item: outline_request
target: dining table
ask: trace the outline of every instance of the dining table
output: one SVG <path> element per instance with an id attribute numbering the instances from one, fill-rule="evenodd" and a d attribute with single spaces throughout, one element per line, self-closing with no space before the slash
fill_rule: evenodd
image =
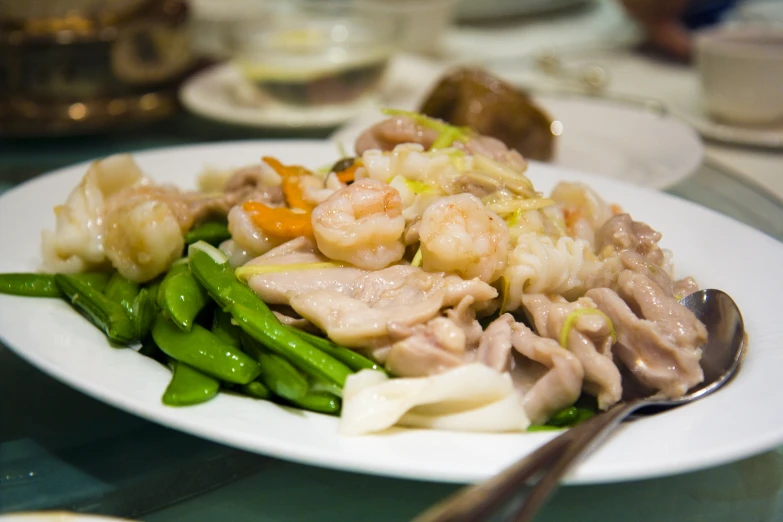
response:
<path id="1" fill-rule="evenodd" d="M 0 344 L 0 515 L 20 512 L 65 511 L 155 522 L 405 521 L 454 492 L 460 485 L 370 475 L 291 462 L 226 446 L 143 419 L 88 396 L 52 378 Z M 639 31 L 616 2 L 599 0 L 556 12 L 453 25 L 445 36 L 440 54 L 426 58 L 436 64 L 478 63 L 515 83 L 542 93 L 563 88 L 563 79 L 544 73 L 536 66 L 542 53 L 555 54 L 564 65 L 586 63 L 599 65 L 611 78 L 604 90 L 584 96 L 659 102 L 664 107 L 672 106 L 699 83 L 694 65 L 666 59 L 646 48 Z M 762 522 L 783 520 L 783 446 L 740 460 L 705 469 L 650 479 L 560 487 L 537 518 L 537 522 L 659 521 Z M 267 129 L 218 123 L 182 110 L 170 118 L 144 127 L 89 135 L 0 139 L 0 192 L 52 170 L 118 152 L 131 152 L 176 145 L 236 140 L 264 140 L 282 138 L 326 138 L 336 129 Z M 666 193 L 715 210 L 783 242 L 783 147 L 740 145 L 704 136 L 702 163 L 679 182 L 664 189 Z"/>

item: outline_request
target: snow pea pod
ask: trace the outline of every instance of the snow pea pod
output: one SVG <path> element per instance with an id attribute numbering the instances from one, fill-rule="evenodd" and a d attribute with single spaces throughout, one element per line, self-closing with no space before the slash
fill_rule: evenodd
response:
<path id="1" fill-rule="evenodd" d="M 272 397 L 272 394 L 268 387 L 259 380 L 255 380 L 241 387 L 242 393 L 251 397 L 259 399 L 268 399 Z"/>
<path id="2" fill-rule="evenodd" d="M 218 380 L 195 369 L 181 362 L 173 361 L 173 373 L 172 378 L 162 397 L 162 402 L 169 406 L 185 406 L 197 404 L 205 402 L 215 397 L 219 391 L 220 385 Z"/>
<path id="3" fill-rule="evenodd" d="M 340 346 L 328 339 L 314 335 L 291 326 L 285 326 L 289 331 L 300 337 L 322 351 L 347 365 L 350 368 L 355 371 L 359 371 L 363 369 L 369 369 L 386 372 L 382 366 L 354 351 L 348 348 Z"/>
<path id="4" fill-rule="evenodd" d="M 156 315 L 158 313 L 158 309 L 152 294 L 149 288 L 146 287 L 141 289 L 135 298 L 131 306 L 130 315 L 138 339 L 142 340 L 146 338 L 149 334 Z"/>
<path id="5" fill-rule="evenodd" d="M 219 308 L 215 308 L 213 319 L 212 328 L 211 330 L 213 334 L 219 337 L 233 346 L 237 347 L 241 346 L 240 336 L 241 330 L 231 322 L 231 315 Z"/>
<path id="6" fill-rule="evenodd" d="M 230 239 L 231 235 L 226 222 L 216 221 L 211 221 L 200 224 L 186 233 L 184 239 L 186 244 L 191 244 L 199 241 L 203 241 L 214 246 L 218 245 L 225 240 Z"/>
<path id="7" fill-rule="evenodd" d="M 325 379 L 336 384 L 342 388 L 348 376 L 353 373 L 349 367 L 336 359 L 319 350 L 300 337 L 286 330 L 273 313 L 267 309 L 266 313 L 253 310 L 245 306 L 237 304 L 230 307 L 229 311 L 239 327 L 269 350 L 287 359 L 303 371 L 313 376 Z"/>
<path id="8" fill-rule="evenodd" d="M 182 329 L 188 332 L 192 327 L 195 319 L 199 313 L 209 302 L 209 297 L 206 291 L 191 273 L 188 263 L 179 263 L 172 266 L 160 285 L 158 292 L 158 304 L 163 313 Z"/>
<path id="9" fill-rule="evenodd" d="M 104 294 L 93 289 L 77 278 L 63 274 L 55 274 L 55 282 L 60 290 L 73 306 L 89 319 L 113 341 L 122 344 L 127 344 L 135 340 L 136 336 L 134 327 L 126 311 L 122 305 L 107 298 Z"/>
<path id="10" fill-rule="evenodd" d="M 134 301 L 139 292 L 139 284 L 129 280 L 121 275 L 116 271 L 110 278 L 104 291 L 107 298 L 122 305 L 129 314 L 132 314 L 132 309 Z"/>
<path id="11" fill-rule="evenodd" d="M 47 297 L 51 298 L 64 297 L 55 281 L 55 274 L 23 273 L 5 273 L 0 275 L 0 294 L 5 294 L 30 297 Z M 95 272 L 97 273 L 87 273 L 71 274 L 71 277 L 79 280 L 88 286 L 100 292 L 104 290 L 109 279 L 109 273 Z"/>
<path id="12" fill-rule="evenodd" d="M 298 399 L 289 401 L 293 404 L 301 408 L 317 412 L 331 414 L 338 414 L 341 408 L 341 400 L 337 397 L 327 393 L 315 392 L 311 392 Z"/>
<path id="13" fill-rule="evenodd" d="M 186 364 L 202 372 L 224 381 L 239 384 L 246 384 L 254 380 L 260 375 L 261 371 L 259 364 L 248 355 L 222 340 L 200 325 L 194 324 L 191 330 L 187 332 L 183 330 L 162 315 L 158 315 L 152 327 L 152 337 L 161 350 L 170 357 Z"/>
<path id="14" fill-rule="evenodd" d="M 243 332 L 242 345 L 247 353 L 253 356 L 261 368 L 260 378 L 274 394 L 289 400 L 299 399 L 308 393 L 309 385 L 307 379 L 292 365 L 284 358 L 265 350 L 253 339 Z"/>

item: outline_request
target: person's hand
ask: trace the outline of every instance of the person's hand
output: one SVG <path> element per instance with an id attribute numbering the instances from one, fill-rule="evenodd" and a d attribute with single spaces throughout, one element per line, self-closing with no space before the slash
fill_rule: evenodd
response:
<path id="1" fill-rule="evenodd" d="M 670 55 L 680 59 L 688 59 L 691 54 L 691 38 L 688 30 L 682 22 L 682 15 L 693 0 L 620 0 L 628 12 L 642 27 L 646 32 L 648 38 L 656 47 Z"/>

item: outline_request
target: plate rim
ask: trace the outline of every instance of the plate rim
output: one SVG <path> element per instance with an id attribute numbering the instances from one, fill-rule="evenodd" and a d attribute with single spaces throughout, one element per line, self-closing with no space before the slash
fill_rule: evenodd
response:
<path id="1" fill-rule="evenodd" d="M 49 375 L 100 401 L 141 417 L 179 430 L 191 435 L 251 451 L 291 461 L 330 468 L 412 480 L 459 483 L 470 482 L 475 479 L 463 477 L 471 472 L 459 476 L 449 477 L 437 474 L 413 476 L 400 467 L 387 466 L 380 470 L 370 462 L 360 464 L 327 458 L 308 456 L 306 451 L 279 453 L 280 445 L 276 445 L 276 451 L 259 451 L 258 446 L 251 446 L 247 440 L 225 440 L 220 433 L 206 433 L 198 428 L 201 422 L 197 419 L 189 421 L 185 418 L 154 412 L 146 404 L 143 409 L 127 398 L 108 397 L 64 372 L 60 372 L 50 364 L 10 342 L 5 331 L 0 331 L 0 338 L 8 348 L 22 358 Z M 692 463 L 688 466 L 677 465 L 661 466 L 645 472 L 631 471 L 624 473 L 610 472 L 598 473 L 590 477 L 568 478 L 566 484 L 590 484 L 618 482 L 671 475 L 725 463 L 769 449 L 783 442 L 783 432 L 771 434 L 751 448 L 744 447 L 712 456 L 709 463 Z M 281 144 L 294 145 L 316 145 L 325 149 L 334 145 L 328 140 L 297 139 L 293 140 L 244 140 L 205 144 L 191 144 L 133 152 L 134 156 L 146 157 L 157 154 L 182 153 L 194 148 L 202 148 L 210 150 L 243 146 L 276 147 Z M 662 193 L 655 193 L 656 197 L 671 201 L 675 204 L 695 207 L 715 218 L 732 223 L 743 231 L 752 233 L 780 247 L 783 245 L 771 237 L 734 219 L 680 197 Z M 19 191 L 41 184 L 56 176 L 83 174 L 87 161 L 55 170 L 21 184 L 0 196 L 0 208 Z M 595 181 L 620 185 L 627 190 L 647 193 L 656 191 L 621 181 L 602 179 L 598 175 L 532 162 L 546 170 L 562 170 L 567 175 L 577 174 L 584 177 L 586 182 Z M 555 435 L 541 434 L 525 434 L 543 444 Z M 310 418 L 323 417 L 317 414 L 306 414 Z"/>

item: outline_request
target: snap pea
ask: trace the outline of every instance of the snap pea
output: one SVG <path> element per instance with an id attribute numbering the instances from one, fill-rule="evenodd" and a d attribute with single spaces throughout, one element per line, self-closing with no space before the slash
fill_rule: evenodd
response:
<path id="1" fill-rule="evenodd" d="M 211 332 L 233 346 L 240 347 L 240 336 L 241 330 L 231 322 L 231 315 L 217 307 L 214 312 Z"/>
<path id="2" fill-rule="evenodd" d="M 256 379 L 261 374 L 261 369 L 258 363 L 249 356 L 214 335 L 208 330 L 195 324 L 189 332 L 184 331 L 162 315 L 158 315 L 152 327 L 152 337 L 161 350 L 169 356 L 207 374 L 224 381 L 240 384 L 246 384 Z"/>
<path id="3" fill-rule="evenodd" d="M 131 306 L 130 315 L 138 339 L 145 339 L 149 334 L 156 315 L 158 311 L 157 306 L 148 287 L 141 289 L 135 298 Z"/>
<path id="4" fill-rule="evenodd" d="M 113 341 L 122 344 L 128 344 L 135 339 L 135 331 L 132 323 L 124 308 L 119 304 L 109 299 L 103 294 L 91 288 L 80 280 L 71 276 L 63 274 L 55 274 L 55 282 L 60 290 L 76 309 L 85 315 Z"/>
<path id="5" fill-rule="evenodd" d="M 64 297 L 55 281 L 55 274 L 23 273 L 5 273 L 0 275 L 0 294 L 5 294 L 30 297 L 47 297 L 51 298 Z M 109 274 L 100 272 L 88 273 L 71 274 L 71 276 L 99 292 L 104 290 L 109 279 Z"/>
<path id="6" fill-rule="evenodd" d="M 129 314 L 133 314 L 132 310 L 134 301 L 139 293 L 139 285 L 136 283 L 125 278 L 116 271 L 109 279 L 104 292 L 107 298 L 120 304 L 124 307 Z"/>
<path id="7" fill-rule="evenodd" d="M 349 367 L 336 359 L 319 350 L 298 336 L 287 331 L 272 312 L 267 309 L 266 313 L 253 310 L 245 306 L 237 304 L 230 307 L 229 311 L 240 328 L 272 352 L 284 357 L 307 374 L 322 378 L 334 383 L 342 388 L 348 376 L 353 373 Z"/>
<path id="8" fill-rule="evenodd" d="M 242 385 L 241 390 L 245 395 L 259 399 L 268 399 L 272 397 L 271 390 L 259 380 L 255 380 L 245 385 Z"/>
<path id="9" fill-rule="evenodd" d="M 211 221 L 200 224 L 186 233 L 184 239 L 186 244 L 191 244 L 199 241 L 203 241 L 214 246 L 218 245 L 231 237 L 228 227 L 226 222 L 216 221 Z"/>
<path id="10" fill-rule="evenodd" d="M 180 263 L 172 266 L 160 285 L 158 292 L 158 305 L 165 315 L 186 332 L 191 329 L 198 314 L 209 302 L 208 294 L 191 273 L 188 263 Z"/>
<path id="11" fill-rule="evenodd" d="M 229 312 L 239 327 L 269 350 L 287 359 L 298 368 L 311 375 L 324 378 L 342 387 L 348 375 L 353 373 L 349 367 L 338 360 L 318 349 L 300 337 L 288 331 L 260 298 L 248 287 L 237 279 L 233 271 L 227 262 L 219 262 L 203 251 L 195 251 L 190 256 L 190 265 L 193 274 L 220 306 Z"/>
<path id="12" fill-rule="evenodd" d="M 172 378 L 167 387 L 162 397 L 162 402 L 167 405 L 172 406 L 185 406 L 197 404 L 205 402 L 215 397 L 219 391 L 220 385 L 218 380 L 195 369 L 181 362 L 172 361 L 173 371 Z"/>
<path id="13" fill-rule="evenodd" d="M 229 264 L 225 262 L 217 262 L 208 254 L 202 251 L 196 251 L 189 256 L 191 272 L 223 310 L 227 310 L 231 306 L 235 304 L 241 304 L 253 310 L 264 312 L 269 310 L 261 299 L 247 286 L 238 280 Z"/>
<path id="14" fill-rule="evenodd" d="M 307 394 L 309 387 L 307 379 L 292 365 L 285 359 L 275 354 L 267 352 L 256 341 L 245 334 L 242 338 L 242 345 L 248 354 L 253 356 L 261 368 L 260 378 L 274 394 L 289 400 L 299 399 Z"/>
<path id="15" fill-rule="evenodd" d="M 291 403 L 301 408 L 317 412 L 331 414 L 335 414 L 339 412 L 341 408 L 341 402 L 339 398 L 327 393 L 311 392 L 300 398 L 295 400 L 290 400 Z"/>
<path id="16" fill-rule="evenodd" d="M 348 348 L 340 346 L 328 339 L 314 335 L 291 326 L 285 326 L 290 331 L 322 351 L 345 364 L 354 371 L 359 371 L 363 369 L 369 369 L 386 372 L 384 368 L 373 361 Z"/>
<path id="17" fill-rule="evenodd" d="M 586 408 L 574 406 L 568 406 L 554 413 L 546 423 L 547 425 L 555 427 L 572 427 L 590 418 L 594 415 L 594 412 Z"/>

